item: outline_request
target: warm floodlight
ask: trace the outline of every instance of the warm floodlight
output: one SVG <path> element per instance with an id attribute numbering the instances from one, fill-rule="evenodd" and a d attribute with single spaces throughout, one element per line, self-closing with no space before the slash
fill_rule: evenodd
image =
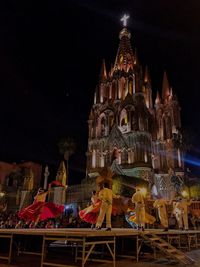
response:
<path id="1" fill-rule="evenodd" d="M 4 192 L 0 192 L 0 197 L 4 197 L 5 195 L 5 193 Z"/>
<path id="2" fill-rule="evenodd" d="M 184 198 L 188 197 L 188 192 L 184 190 L 185 191 L 181 191 L 183 192 L 181 193 Z"/>

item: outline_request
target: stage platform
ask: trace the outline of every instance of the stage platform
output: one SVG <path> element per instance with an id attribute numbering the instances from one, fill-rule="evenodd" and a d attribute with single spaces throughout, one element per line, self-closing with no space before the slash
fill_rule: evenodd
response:
<path id="1" fill-rule="evenodd" d="M 9 243 L 7 256 L 0 256 L 0 259 L 7 260 L 9 264 L 14 256 L 14 251 L 17 247 L 17 253 L 15 253 L 15 257 L 21 253 L 35 253 L 25 250 L 21 251 L 21 240 L 26 240 L 27 239 L 30 244 L 31 237 L 40 237 L 42 245 L 39 253 L 41 256 L 41 267 L 46 266 L 71 266 L 73 265 L 62 264 L 54 262 L 48 261 L 46 256 L 51 252 L 49 248 L 55 247 L 61 247 L 65 249 L 69 248 L 73 250 L 74 252 L 73 256 L 74 266 L 79 266 L 84 267 L 87 261 L 90 260 L 93 253 L 96 247 L 106 247 L 111 258 L 101 259 L 102 262 L 107 262 L 111 266 L 115 267 L 116 262 L 116 246 L 118 246 L 119 242 L 124 242 L 125 239 L 132 239 L 136 242 L 131 255 L 138 261 L 142 245 L 145 242 L 152 242 L 152 247 L 157 236 L 157 240 L 165 239 L 170 245 L 175 241 L 177 249 L 191 250 L 192 248 L 197 249 L 200 245 L 200 230 L 192 230 L 186 231 L 174 230 L 164 231 L 161 229 L 147 229 L 144 231 L 140 231 L 130 228 L 113 228 L 112 231 L 106 231 L 103 229 L 97 231 L 89 228 L 57 228 L 52 229 L 0 229 L 0 244 L 3 244 L 7 238 L 7 243 Z M 126 256 L 123 249 L 118 255 Z M 70 260 L 72 260 L 72 256 L 70 256 Z M 98 261 L 98 257 L 97 259 L 91 259 Z"/>

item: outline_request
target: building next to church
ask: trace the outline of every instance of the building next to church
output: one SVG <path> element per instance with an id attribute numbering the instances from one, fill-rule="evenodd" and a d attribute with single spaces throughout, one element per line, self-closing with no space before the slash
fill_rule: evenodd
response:
<path id="1" fill-rule="evenodd" d="M 22 162 L 17 164 L 15 163 L 0 162 L 0 210 L 1 212 L 6 202 L 7 204 L 7 209 L 16 211 L 29 204 L 32 202 L 33 192 L 40 186 L 42 170 L 42 166 L 40 164 L 30 161 Z"/>
<path id="2" fill-rule="evenodd" d="M 184 171 L 183 152 L 181 146 L 182 138 L 180 132 L 181 123 L 180 112 L 180 106 L 176 96 L 169 84 L 166 72 L 164 72 L 163 81 L 161 92 L 154 92 L 156 96 L 155 100 L 152 99 L 152 89 L 151 80 L 148 68 L 143 68 L 139 62 L 136 50 L 132 48 L 131 41 L 131 34 L 126 26 L 126 22 L 124 19 L 124 26 L 119 34 L 119 45 L 114 64 L 108 70 L 104 60 L 103 62 L 98 83 L 94 94 L 94 100 L 89 117 L 88 124 L 89 130 L 87 160 L 87 174 L 91 179 L 95 179 L 104 167 L 111 166 L 115 173 L 124 175 L 129 177 L 130 181 L 136 177 L 149 182 L 150 188 L 168 199 L 175 197 L 178 185 L 180 188 L 183 182 Z"/>

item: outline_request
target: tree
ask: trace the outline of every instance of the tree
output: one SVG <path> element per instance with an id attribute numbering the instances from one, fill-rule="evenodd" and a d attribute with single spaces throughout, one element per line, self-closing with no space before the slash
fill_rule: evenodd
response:
<path id="1" fill-rule="evenodd" d="M 75 152 L 76 146 L 76 145 L 73 139 L 69 137 L 65 138 L 63 138 L 58 142 L 58 146 L 60 154 L 61 154 L 66 162 L 66 170 L 68 176 L 68 162 L 71 155 Z"/>

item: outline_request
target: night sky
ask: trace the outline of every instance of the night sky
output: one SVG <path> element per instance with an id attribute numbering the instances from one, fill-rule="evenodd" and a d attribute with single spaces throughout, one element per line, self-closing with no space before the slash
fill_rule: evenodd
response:
<path id="1" fill-rule="evenodd" d="M 132 34 L 132 46 L 137 48 L 139 59 L 143 66 L 148 65 L 151 74 L 153 97 L 158 89 L 161 93 L 163 73 L 166 69 L 170 84 L 177 95 L 182 109 L 182 127 L 189 130 L 195 137 L 194 146 L 189 156 L 195 157 L 198 161 L 200 150 L 200 143 L 199 139 L 200 129 L 200 66 L 200 30 L 200 4 L 199 0 L 183 1 L 175 0 L 171 1 L 159 0 L 150 1 L 140 0 L 119 1 L 115 0 L 99 1 L 89 0 L 35 1 L 13 1 L 7 0 L 0 3 L 0 155 L 0 161 L 19 162 L 23 160 L 32 160 L 43 164 L 47 163 L 57 168 L 60 160 L 57 144 L 61 137 L 73 137 L 77 145 L 77 149 L 70 161 L 71 183 L 74 183 L 85 177 L 85 165 L 88 133 L 87 120 L 93 100 L 94 91 L 98 80 L 102 59 L 105 58 L 107 69 L 114 62 L 119 42 L 118 35 L 122 27 L 120 19 L 124 12 L 130 15 L 129 28 Z"/>

